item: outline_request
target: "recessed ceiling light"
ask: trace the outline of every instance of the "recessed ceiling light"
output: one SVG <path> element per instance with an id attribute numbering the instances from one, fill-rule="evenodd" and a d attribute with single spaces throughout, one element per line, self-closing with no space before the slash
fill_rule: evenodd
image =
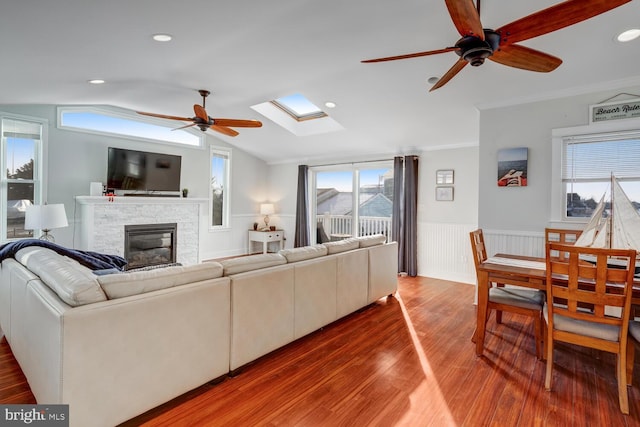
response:
<path id="1" fill-rule="evenodd" d="M 427 79 L 427 82 L 430 84 L 434 84 L 438 82 L 439 78 L 437 77 L 431 77 Z"/>
<path id="2" fill-rule="evenodd" d="M 92 80 L 88 80 L 88 83 L 97 85 L 106 83 L 105 82 L 105 80 L 101 79 L 90 79 Z"/>
<path id="3" fill-rule="evenodd" d="M 640 29 L 631 29 L 623 32 L 618 35 L 616 39 L 620 42 L 626 42 L 631 41 L 639 37 L 640 37 Z"/>
<path id="4" fill-rule="evenodd" d="M 336 107 L 336 103 L 335 103 L 331 101 L 327 101 L 326 103 L 325 101 L 325 106 L 328 108 L 334 108 Z"/>
<path id="5" fill-rule="evenodd" d="M 159 34 L 155 34 L 151 37 L 156 41 L 161 42 L 167 42 L 172 40 L 172 36 L 170 34 L 160 33 Z"/>

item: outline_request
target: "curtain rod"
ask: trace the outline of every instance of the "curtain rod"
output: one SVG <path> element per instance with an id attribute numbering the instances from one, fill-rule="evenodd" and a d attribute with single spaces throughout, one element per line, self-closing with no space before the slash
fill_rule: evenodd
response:
<path id="1" fill-rule="evenodd" d="M 371 160 L 355 162 L 332 163 L 328 164 L 309 165 L 309 167 L 319 167 L 330 166 L 351 165 L 355 165 L 367 163 L 373 163 L 389 161 L 393 161 L 394 160 L 393 156 L 392 158 L 385 159 Z M 403 157 L 407 157 L 405 156 L 400 156 Z"/>

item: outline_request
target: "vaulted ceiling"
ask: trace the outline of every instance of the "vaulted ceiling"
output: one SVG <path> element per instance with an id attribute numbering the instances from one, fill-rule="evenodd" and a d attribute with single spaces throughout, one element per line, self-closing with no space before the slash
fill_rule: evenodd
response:
<path id="1" fill-rule="evenodd" d="M 193 116 L 193 104 L 201 102 L 197 89 L 211 90 L 206 106 L 210 116 L 261 120 L 265 125 L 259 129 L 242 129 L 236 138 L 214 136 L 268 161 L 323 159 L 333 157 L 365 157 L 383 153 L 406 153 L 421 149 L 477 145 L 480 108 L 541 99 L 575 93 L 640 84 L 640 39 L 623 45 L 613 39 L 620 31 L 639 26 L 640 2 L 634 1 L 584 22 L 520 43 L 561 58 L 564 62 L 552 73 L 537 73 L 509 67 L 490 61 L 479 67 L 466 67 L 444 87 L 430 93 L 429 77 L 441 77 L 459 57 L 454 52 L 376 64 L 360 63 L 366 59 L 452 47 L 459 37 L 443 0 L 324 0 L 236 0 L 232 1 L 176 0 L 67 0 L 47 1 L 24 0 L 4 2 L 0 9 L 0 34 L 2 58 L 0 69 L 0 102 L 4 104 L 101 104 L 179 116 Z M 345 130 L 310 136 L 296 136 L 249 108 L 256 104 L 299 92 L 323 109 L 326 101 L 336 102 L 336 108 L 326 110 Z M 560 2 L 556 0 L 482 0 L 481 17 L 484 27 L 495 28 Z M 151 40 L 152 34 L 169 32 L 174 39 L 164 44 Z M 87 79 L 106 79 L 105 85 L 89 85 Z"/>

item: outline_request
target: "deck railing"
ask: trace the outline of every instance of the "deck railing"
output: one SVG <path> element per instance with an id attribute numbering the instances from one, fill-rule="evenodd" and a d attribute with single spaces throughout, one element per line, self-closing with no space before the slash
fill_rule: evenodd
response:
<path id="1" fill-rule="evenodd" d="M 353 227 L 353 217 L 349 215 L 338 215 L 324 214 L 322 215 L 317 215 L 317 222 L 322 224 L 327 235 L 333 240 L 337 240 L 352 236 L 354 232 Z M 377 234 L 383 234 L 389 238 L 391 233 L 391 217 L 381 217 L 361 216 L 358 222 L 357 235 L 362 236 Z"/>

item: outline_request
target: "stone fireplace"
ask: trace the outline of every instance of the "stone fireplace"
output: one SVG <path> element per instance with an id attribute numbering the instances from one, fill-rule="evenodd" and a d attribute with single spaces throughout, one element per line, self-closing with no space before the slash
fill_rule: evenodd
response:
<path id="1" fill-rule="evenodd" d="M 78 238 L 75 242 L 75 248 L 117 255 L 125 257 L 125 227 L 132 225 L 146 225 L 153 226 L 169 224 L 176 224 L 173 248 L 175 250 L 174 261 L 186 265 L 197 264 L 200 260 L 199 249 L 200 227 L 201 218 L 207 218 L 207 199 L 156 197 L 117 197 L 111 201 L 108 197 L 96 196 L 77 196 L 76 200 L 80 216 Z"/>
<path id="2" fill-rule="evenodd" d="M 129 269 L 148 266 L 176 263 L 177 239 L 177 223 L 163 223 L 161 224 L 133 224 L 124 226 L 124 257 L 128 263 L 126 268 Z"/>

